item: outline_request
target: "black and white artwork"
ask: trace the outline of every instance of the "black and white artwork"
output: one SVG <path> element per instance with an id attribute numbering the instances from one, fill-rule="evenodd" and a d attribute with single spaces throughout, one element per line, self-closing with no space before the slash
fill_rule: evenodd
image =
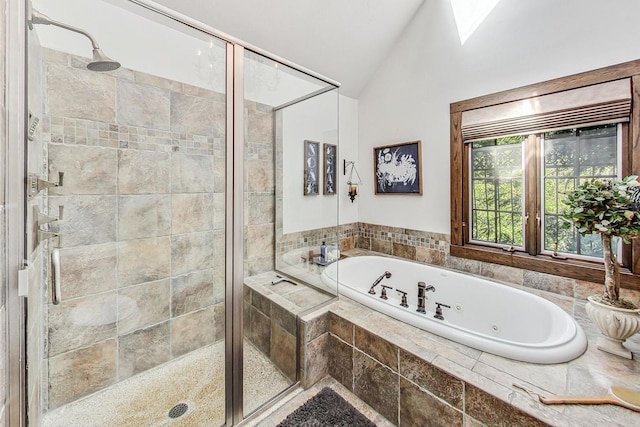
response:
<path id="1" fill-rule="evenodd" d="M 412 141 L 393 145 L 378 147 L 374 148 L 374 166 L 376 183 L 375 194 L 409 194 L 422 195 L 421 166 L 421 141 Z"/>
<path id="2" fill-rule="evenodd" d="M 319 195 L 319 161 L 320 157 L 319 146 L 319 142 L 304 140 L 304 195 Z"/>
<path id="3" fill-rule="evenodd" d="M 335 145 L 323 143 L 324 161 L 324 195 L 332 195 L 336 194 L 336 173 L 337 151 L 337 146 Z"/>

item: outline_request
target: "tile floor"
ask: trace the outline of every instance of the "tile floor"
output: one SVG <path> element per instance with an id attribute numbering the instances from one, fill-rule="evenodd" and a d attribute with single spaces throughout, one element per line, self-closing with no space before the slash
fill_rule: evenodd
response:
<path id="1" fill-rule="evenodd" d="M 224 341 L 194 351 L 181 358 L 121 382 L 110 388 L 51 411 L 44 416 L 42 427 L 131 427 L 152 426 L 193 427 L 200 426 L 214 427 L 224 424 Z M 245 404 L 248 412 L 260 406 L 272 397 L 273 390 L 283 390 L 290 385 L 288 379 L 261 353 L 245 341 Z M 167 415 L 173 406 L 184 401 L 190 408 L 180 418 L 172 419 Z"/>

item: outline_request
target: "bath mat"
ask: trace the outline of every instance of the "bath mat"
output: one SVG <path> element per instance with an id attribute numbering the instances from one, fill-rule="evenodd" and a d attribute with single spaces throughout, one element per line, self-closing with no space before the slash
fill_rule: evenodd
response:
<path id="1" fill-rule="evenodd" d="M 367 418 L 333 390 L 325 386 L 321 391 L 292 413 L 276 427 L 348 427 L 376 427 L 376 425 Z"/>

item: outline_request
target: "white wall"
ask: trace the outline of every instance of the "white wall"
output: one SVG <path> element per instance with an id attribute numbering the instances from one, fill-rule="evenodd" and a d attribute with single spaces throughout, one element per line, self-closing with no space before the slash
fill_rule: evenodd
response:
<path id="1" fill-rule="evenodd" d="M 122 67 L 154 75 L 223 93 L 225 89 L 225 42 L 123 0 L 33 0 L 33 8 L 53 20 L 79 28 L 91 34 L 97 41 L 105 54 L 121 63 Z M 273 106 L 280 105 L 322 88 L 327 85 L 281 65 L 276 68 L 274 62 L 267 60 L 258 61 L 252 54 L 245 63 L 245 99 Z M 42 46 L 88 58 L 92 56 L 91 43 L 85 36 L 51 25 L 38 24 L 33 27 L 40 39 Z"/>
<path id="2" fill-rule="evenodd" d="M 342 173 L 343 159 L 357 161 L 357 112 L 358 104 L 356 100 L 341 95 L 337 96 L 335 90 L 286 108 L 283 112 L 283 127 L 282 131 L 283 145 L 283 228 L 284 234 L 336 225 L 338 202 L 340 206 L 340 223 L 357 222 L 357 203 L 351 204 L 347 194 L 346 178 Z M 323 143 L 338 144 L 337 185 L 335 195 L 324 195 L 322 190 L 325 180 L 320 180 L 321 187 L 318 195 L 303 196 L 304 152 L 304 140 L 319 141 L 321 151 Z M 322 156 L 320 156 L 320 170 L 322 175 Z M 340 131 L 338 136 L 338 118 L 340 122 Z"/>
<path id="3" fill-rule="evenodd" d="M 640 11 L 640 0 L 538 0 L 532 1 L 502 0 L 471 37 L 461 47 L 449 0 L 427 0 L 396 45 L 393 52 L 376 73 L 359 100 L 359 153 L 361 174 L 366 184 L 359 200 L 359 221 L 443 233 L 450 232 L 449 161 L 449 104 L 457 101 L 640 58 L 640 26 L 637 22 Z M 422 140 L 422 158 L 423 196 L 374 195 L 372 147 L 417 139 Z"/>

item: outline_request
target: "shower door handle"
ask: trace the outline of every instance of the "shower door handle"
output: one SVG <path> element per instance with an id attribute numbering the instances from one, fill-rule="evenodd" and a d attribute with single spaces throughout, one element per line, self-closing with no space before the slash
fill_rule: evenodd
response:
<path id="1" fill-rule="evenodd" d="M 52 302 L 54 305 L 58 305 L 61 299 L 60 292 L 60 276 L 61 278 L 60 269 L 60 256 L 59 249 L 55 248 L 57 249 L 53 249 L 51 256 L 52 274 Z"/>

